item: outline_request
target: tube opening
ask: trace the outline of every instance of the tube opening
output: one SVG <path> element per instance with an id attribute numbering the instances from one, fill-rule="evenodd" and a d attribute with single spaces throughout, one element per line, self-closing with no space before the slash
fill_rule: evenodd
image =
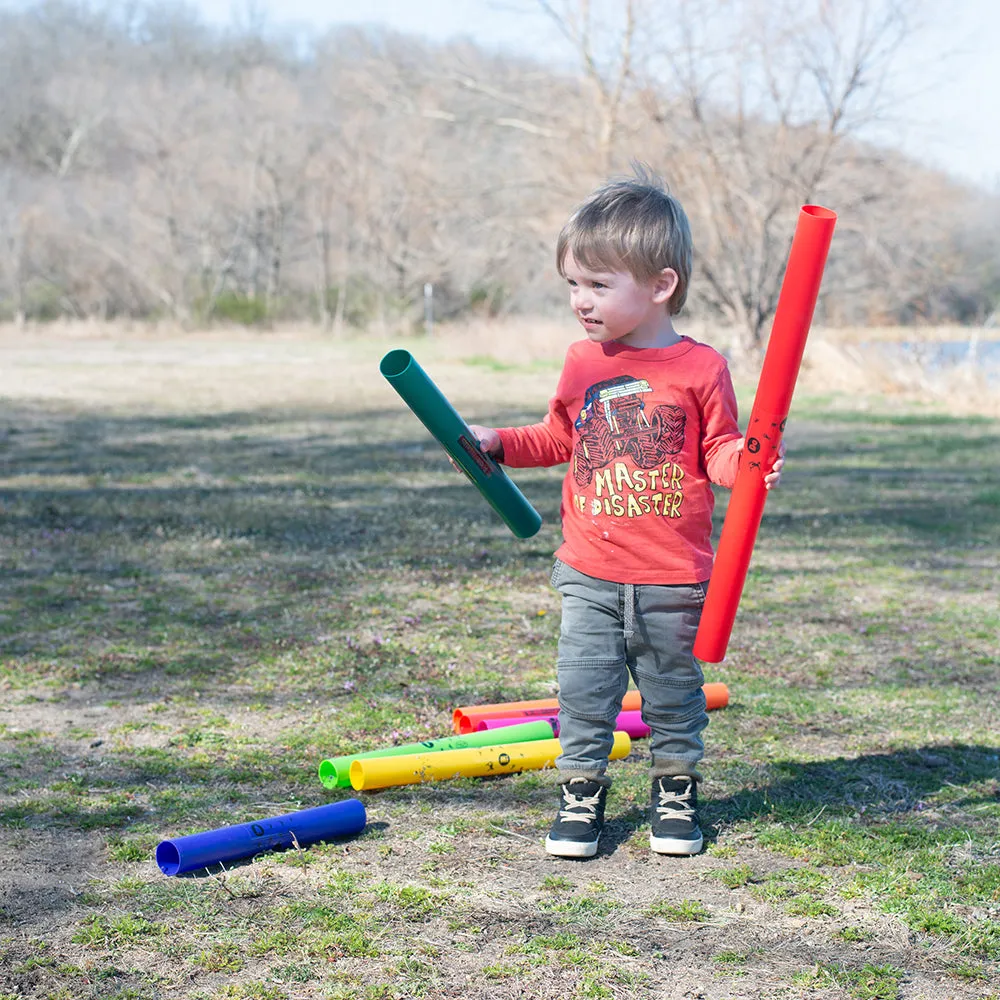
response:
<path id="1" fill-rule="evenodd" d="M 161 871 L 166 875 L 175 875 L 179 871 L 180 865 L 180 857 L 177 848 L 169 841 L 163 841 L 156 847 L 156 862 Z"/>
<path id="2" fill-rule="evenodd" d="M 412 360 L 412 356 L 410 352 L 404 349 L 396 349 L 387 353 L 382 359 L 380 363 L 380 371 L 383 376 L 387 378 L 394 378 L 400 376 L 410 364 Z"/>
<path id="3" fill-rule="evenodd" d="M 337 775 L 335 764 L 330 760 L 324 760 L 319 764 L 318 775 L 319 779 L 323 785 L 329 788 L 335 787 Z"/>
<path id="4" fill-rule="evenodd" d="M 356 790 L 361 790 L 364 786 L 364 766 L 361 761 L 355 760 L 350 764 L 349 775 L 352 787 Z"/>
<path id="5" fill-rule="evenodd" d="M 829 220 L 836 220 L 837 216 L 835 212 L 827 208 L 817 205 L 803 205 L 801 211 L 804 213 L 818 219 Z"/>

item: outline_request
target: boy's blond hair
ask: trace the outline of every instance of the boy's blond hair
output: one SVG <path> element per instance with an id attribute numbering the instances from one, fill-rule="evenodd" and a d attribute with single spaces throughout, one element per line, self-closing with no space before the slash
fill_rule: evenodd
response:
<path id="1" fill-rule="evenodd" d="M 677 314 L 685 303 L 692 268 L 693 248 L 689 221 L 680 203 L 668 193 L 662 180 L 645 166 L 633 163 L 634 177 L 610 181 L 599 188 L 575 211 L 563 228 L 557 240 L 556 261 L 559 274 L 565 278 L 564 263 L 568 251 L 577 262 L 589 270 L 626 270 L 639 282 L 649 281 L 667 267 L 678 274 L 678 283 L 667 306 L 671 314 Z"/>

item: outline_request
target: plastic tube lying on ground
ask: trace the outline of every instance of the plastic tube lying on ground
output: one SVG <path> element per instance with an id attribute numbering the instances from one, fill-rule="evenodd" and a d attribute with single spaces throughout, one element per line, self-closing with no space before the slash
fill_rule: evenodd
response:
<path id="1" fill-rule="evenodd" d="M 558 714 L 559 707 L 557 698 L 474 706 L 464 706 L 456 708 L 453 713 L 453 727 L 455 732 L 462 734 L 475 732 L 479 721 L 486 719 L 546 717 Z M 703 685 L 708 711 L 724 707 L 728 704 L 729 697 L 728 688 L 724 683 L 714 682 Z M 622 704 L 622 711 L 632 711 L 641 709 L 641 695 L 637 689 L 626 691 Z"/>
<path id="2" fill-rule="evenodd" d="M 319 766 L 319 780 L 328 788 L 351 787 L 350 766 L 353 760 L 392 756 L 400 756 L 485 746 L 497 744 L 496 738 L 488 733 L 470 732 L 469 734 L 383 748 L 350 755 L 344 755 L 323 760 Z M 553 738 L 556 734 L 549 720 L 533 720 L 515 719 L 512 728 L 505 738 L 508 742 L 528 742 Z"/>
<path id="3" fill-rule="evenodd" d="M 350 768 L 351 785 L 357 790 L 367 790 L 462 777 L 483 777 L 541 769 L 553 765 L 561 750 L 557 738 L 527 743 L 516 743 L 408 756 L 354 760 Z M 631 749 L 631 740 L 625 732 L 615 732 L 610 759 L 619 759 L 628 755 Z"/>
<path id="4" fill-rule="evenodd" d="M 767 496 L 764 479 L 777 456 L 836 221 L 836 213 L 819 206 L 808 205 L 802 207 L 795 232 L 741 454 L 736 481 L 731 494 L 694 646 L 695 657 L 707 662 L 721 662 L 725 656 Z"/>
<path id="5" fill-rule="evenodd" d="M 320 841 L 355 835 L 365 829 L 366 811 L 359 799 L 347 800 L 247 823 L 230 826 L 200 833 L 163 840 L 156 848 L 155 858 L 160 870 L 167 875 L 179 875 L 215 864 L 246 858 L 274 848 L 293 846 L 295 840 L 301 846 Z"/>
<path id="6" fill-rule="evenodd" d="M 542 523 L 541 517 L 497 462 L 481 450 L 479 444 L 466 423 L 408 351 L 397 349 L 387 353 L 380 362 L 380 371 L 427 429 L 436 439 L 517 537 L 528 538 L 536 534 Z"/>
<path id="7" fill-rule="evenodd" d="M 509 730 L 524 724 L 522 715 L 513 717 L 484 718 L 477 721 L 474 733 L 489 732 L 497 730 Z M 544 721 L 552 727 L 552 733 L 554 737 L 558 736 L 559 729 L 558 714 L 545 717 Z M 506 732 L 502 735 L 507 738 Z"/>
<path id="8" fill-rule="evenodd" d="M 453 710 L 453 728 L 456 733 L 475 732 L 475 723 L 468 724 L 468 720 L 477 715 L 476 723 L 479 719 L 544 716 L 557 714 L 559 706 L 557 696 L 543 699 L 526 700 L 480 705 L 459 706 Z M 622 707 L 624 711 L 641 708 L 641 696 L 637 690 L 628 690 L 624 696 Z"/>
<path id="9" fill-rule="evenodd" d="M 627 733 L 631 739 L 642 738 L 648 736 L 651 728 L 643 722 L 640 710 L 632 710 L 619 713 L 613 727 L 615 731 L 621 731 Z M 507 719 L 501 718 L 495 719 L 481 719 L 477 724 L 476 733 L 494 731 L 494 739 L 501 735 L 506 739 L 506 733 L 497 735 L 496 730 L 514 730 L 519 723 L 517 718 Z M 559 735 L 559 720 L 557 715 L 545 720 L 552 726 L 555 737 Z"/>

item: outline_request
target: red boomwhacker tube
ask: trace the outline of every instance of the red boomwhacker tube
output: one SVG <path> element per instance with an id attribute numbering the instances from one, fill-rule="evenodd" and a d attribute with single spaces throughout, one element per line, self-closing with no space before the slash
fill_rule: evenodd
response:
<path id="1" fill-rule="evenodd" d="M 728 506 L 693 652 L 702 661 L 717 663 L 724 659 L 768 493 L 763 482 L 777 455 L 814 310 L 837 217 L 833 211 L 816 205 L 805 205 L 800 211 L 746 434 L 737 476 Z"/>
<path id="2" fill-rule="evenodd" d="M 453 715 L 453 728 L 455 733 L 464 734 L 475 732 L 480 721 L 488 719 L 503 719 L 516 718 L 521 722 L 538 717 L 546 717 L 558 714 L 558 698 L 548 698 L 536 700 L 473 706 L 462 706 L 455 709 Z M 727 685 L 718 681 L 703 684 L 707 710 L 722 708 L 728 704 L 729 694 Z M 640 710 L 641 706 L 641 696 L 638 690 L 633 689 L 626 692 L 622 705 L 622 711 Z"/>

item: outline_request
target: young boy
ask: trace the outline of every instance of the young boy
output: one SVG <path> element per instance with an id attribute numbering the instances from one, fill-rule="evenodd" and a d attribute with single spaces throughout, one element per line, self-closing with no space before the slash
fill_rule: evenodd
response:
<path id="1" fill-rule="evenodd" d="M 631 674 L 642 696 L 642 717 L 651 730 L 651 849 L 662 854 L 695 855 L 703 847 L 697 812 L 698 764 L 704 754 L 701 733 L 707 724 L 702 669 L 691 654 L 714 557 L 710 543 L 714 498 L 710 484 L 733 486 L 742 445 L 734 390 L 726 362 L 713 348 L 676 333 L 672 320 L 685 301 L 692 264 L 691 228 L 682 207 L 644 167 L 631 179 L 607 183 L 590 196 L 569 219 L 557 240 L 556 265 L 569 286 L 570 304 L 587 337 L 570 346 L 556 391 L 542 423 L 498 430 L 472 426 L 483 450 L 513 468 L 570 464 L 563 486 L 561 513 L 564 542 L 558 549 L 551 580 L 563 598 L 557 668 L 562 753 L 556 762 L 561 793 L 560 809 L 545 842 L 548 854 L 589 858 L 597 852 L 610 780 L 606 772 L 615 721 Z M 769 489 L 780 482 L 781 456 L 765 480 Z"/>

